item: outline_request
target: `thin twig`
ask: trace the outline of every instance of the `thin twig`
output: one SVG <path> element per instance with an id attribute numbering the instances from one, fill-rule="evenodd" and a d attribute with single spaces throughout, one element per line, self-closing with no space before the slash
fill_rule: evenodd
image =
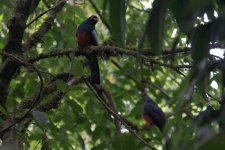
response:
<path id="1" fill-rule="evenodd" d="M 52 10 L 53 10 L 66 1 L 68 0 L 65 0 L 60 2 L 59 3 L 45 11 L 36 16 L 35 18 L 26 25 L 26 28 L 30 26 L 30 25 L 36 21 L 45 14 Z"/>
<path id="2" fill-rule="evenodd" d="M 167 93 L 162 87 L 158 85 L 153 83 L 153 82 L 145 80 L 143 80 L 143 82 L 148 84 L 160 90 L 160 92 L 168 98 L 170 99 L 170 97 Z"/>
<path id="3" fill-rule="evenodd" d="M 210 56 L 214 57 L 221 60 L 222 59 L 224 59 L 222 57 L 214 55 L 215 54 L 210 54 Z"/>
<path id="4" fill-rule="evenodd" d="M 151 59 L 150 64 L 148 62 L 144 62 L 145 65 L 152 67 L 152 63 L 153 65 L 154 63 L 161 66 L 166 67 L 170 69 L 173 69 L 174 70 L 181 75 L 185 77 L 185 75 L 180 71 L 178 66 L 169 65 L 165 64 L 152 60 Z M 183 67 L 182 65 L 181 69 Z"/>
<path id="5" fill-rule="evenodd" d="M 171 118 L 169 117 L 174 116 L 179 113 L 179 114 L 185 112 L 189 111 L 187 110 L 192 110 L 193 108 L 193 106 L 189 106 L 188 108 L 187 106 L 183 108 L 178 110 L 179 111 L 171 112 L 173 113 L 168 113 L 166 116 L 166 118 Z M 203 104 L 204 103 L 200 102 L 196 104 L 194 105 L 197 106 L 198 106 Z"/>
<path id="6" fill-rule="evenodd" d="M 157 60 L 163 60 L 168 58 L 166 57 L 174 57 L 176 55 L 181 55 L 181 53 L 183 57 L 186 53 L 186 55 L 192 54 L 190 52 L 192 51 L 181 51 L 178 53 L 173 53 L 171 50 L 171 53 L 165 54 L 164 54 L 156 59 Z"/>
<path id="7" fill-rule="evenodd" d="M 162 63 L 158 61 L 152 59 L 146 58 L 144 59 L 151 62 L 149 63 L 156 64 L 157 64 L 161 66 L 168 67 L 166 68 L 171 68 L 175 70 L 184 69 L 186 69 L 184 68 L 190 69 L 194 67 L 191 65 L 174 65 Z"/>
<path id="8" fill-rule="evenodd" d="M 138 11 L 143 12 L 149 13 L 151 11 L 147 9 L 145 10 L 146 9 L 141 9 L 134 6 L 130 4 L 128 4 L 128 6 Z"/>

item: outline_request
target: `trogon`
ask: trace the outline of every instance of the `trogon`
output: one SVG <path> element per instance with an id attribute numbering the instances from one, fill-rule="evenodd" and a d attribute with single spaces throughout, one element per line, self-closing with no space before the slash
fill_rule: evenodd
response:
<path id="1" fill-rule="evenodd" d="M 98 17 L 94 15 L 92 15 L 84 21 L 79 25 L 77 31 L 76 36 L 78 44 L 81 47 L 85 47 L 93 45 L 96 46 L 98 45 L 98 37 L 97 33 L 95 29 L 95 26 L 98 21 Z M 91 71 L 91 82 L 94 84 L 100 84 L 100 76 L 98 62 L 97 56 L 94 54 L 87 54 L 86 57 L 87 58 L 89 62 L 89 66 Z"/>
<path id="2" fill-rule="evenodd" d="M 164 126 L 165 126 L 166 119 L 164 114 L 162 110 L 158 106 L 146 93 L 143 97 L 143 102 L 144 100 L 142 108 L 142 116 L 149 125 L 155 125 L 162 131 Z"/>

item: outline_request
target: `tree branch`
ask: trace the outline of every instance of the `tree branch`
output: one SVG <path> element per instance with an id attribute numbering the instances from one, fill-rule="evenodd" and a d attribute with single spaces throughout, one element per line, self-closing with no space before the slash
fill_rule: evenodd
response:
<path id="1" fill-rule="evenodd" d="M 26 62 L 14 56 L 14 55 L 2 52 L 0 52 L 0 54 L 14 59 L 17 62 L 25 66 L 30 66 L 37 74 L 40 80 L 40 87 L 37 95 L 36 95 L 34 100 L 27 112 L 25 112 L 23 116 L 19 118 L 9 126 L 0 131 L 0 133 L 3 133 L 12 127 L 16 124 L 23 120 L 25 118 L 26 118 L 29 113 L 34 107 L 36 103 L 40 100 L 43 88 L 43 79 L 41 74 L 36 67 L 32 64 Z"/>
<path id="2" fill-rule="evenodd" d="M 84 80 L 84 81 L 86 84 L 90 89 L 99 101 L 104 107 L 113 117 L 118 119 L 131 133 L 145 145 L 154 150 L 158 150 L 155 148 L 139 136 L 125 121 L 116 113 L 108 106 L 102 98 L 101 95 L 98 94 L 101 93 L 101 89 L 98 89 L 98 87 L 90 85 L 92 84 L 90 83 L 85 79 Z"/>
<path id="3" fill-rule="evenodd" d="M 55 75 L 43 89 L 42 96 L 41 94 L 41 99 L 42 99 L 50 94 L 51 94 L 56 91 L 57 91 L 57 87 L 56 82 L 57 80 L 61 80 L 66 83 L 70 85 L 75 85 L 81 83 L 83 81 L 82 78 L 91 78 L 88 76 L 84 76 L 81 78 L 74 78 L 74 75 L 70 73 L 66 72 L 65 72 Z M 34 95 L 30 97 L 24 99 L 21 104 L 19 104 L 16 108 L 16 110 L 26 109 L 29 108 L 32 103 L 34 99 L 35 95 L 37 95 L 37 93 L 34 93 L 36 94 L 32 94 Z"/>
<path id="4" fill-rule="evenodd" d="M 9 20 L 7 25 L 9 30 L 7 41 L 4 48 L 3 47 L 3 51 L 11 53 L 12 52 L 17 52 L 21 51 L 21 47 L 22 39 L 28 17 L 34 10 L 38 5 L 40 1 L 41 0 L 19 0 L 13 11 L 13 13 Z"/>
<path id="5" fill-rule="evenodd" d="M 57 4 L 53 7 L 51 8 L 53 9 L 49 10 L 49 14 L 48 16 L 37 31 L 32 35 L 31 36 L 22 46 L 23 53 L 24 52 L 30 50 L 34 45 L 35 47 L 38 43 L 42 42 L 42 40 L 44 36 L 51 28 L 54 22 L 54 20 L 56 17 L 57 13 L 61 11 L 67 0 L 59 0 Z M 30 22 L 27 26 L 32 23 L 32 21 Z M 36 20 L 33 20 L 33 22 L 35 21 L 39 18 L 36 18 Z"/>
<path id="6" fill-rule="evenodd" d="M 138 53 L 137 49 L 126 49 L 113 46 L 91 46 L 80 50 L 82 49 L 76 48 L 70 48 L 60 49 L 54 48 L 56 49 L 51 49 L 50 51 L 42 53 L 34 57 L 27 60 L 28 62 L 33 63 L 38 61 L 42 59 L 53 57 L 58 57 L 66 55 L 71 55 L 69 54 L 74 53 L 75 56 L 85 55 L 87 54 L 94 53 L 99 56 L 105 58 L 124 55 L 136 57 L 139 52 Z M 152 57 L 151 59 L 150 56 L 155 56 L 148 52 L 146 52 L 151 50 L 143 49 L 143 51 L 141 51 L 141 58 L 142 56 L 144 60 L 153 61 Z M 165 49 L 163 52 L 163 54 L 174 53 L 172 54 L 182 53 L 185 51 L 189 51 L 189 49 L 183 48 L 185 49 L 179 48 L 174 52 L 169 52 L 169 49 Z"/>
<path id="7" fill-rule="evenodd" d="M 55 109 L 57 109 L 61 101 L 66 94 L 68 92 L 64 92 L 59 90 L 60 91 L 57 91 L 55 95 L 49 102 L 42 104 L 35 109 L 43 112 L 44 112 L 48 111 L 54 108 Z"/>
<path id="8" fill-rule="evenodd" d="M 34 10 L 38 5 L 40 0 L 19 0 L 13 11 L 12 15 L 9 20 L 8 23 L 8 27 L 9 31 L 8 35 L 7 40 L 3 49 L 3 52 L 20 54 L 21 52 L 21 48 L 22 38 L 24 33 L 26 21 L 27 21 L 28 17 Z M 8 92 L 8 87 L 11 80 L 17 70 L 19 66 L 19 62 L 15 60 L 7 59 L 4 55 L 4 61 L 0 66 L 0 104 L 4 107 L 7 98 Z"/>
<path id="9" fill-rule="evenodd" d="M 0 132 L 1 134 L 8 130 L 9 129 L 14 126 L 18 123 L 22 121 L 26 118 L 30 116 L 29 115 L 31 111 L 39 101 L 36 101 L 43 98 L 55 90 L 57 90 L 55 81 L 58 79 L 63 80 L 63 81 L 69 83 L 67 84 L 74 85 L 80 83 L 84 80 L 82 79 L 88 79 L 89 77 L 84 76 L 81 78 L 76 79 L 72 78 L 68 78 L 66 77 L 71 76 L 69 72 L 68 74 L 65 73 L 61 74 L 59 74 L 57 79 L 55 78 L 49 82 L 48 86 L 46 86 L 43 90 L 44 95 L 40 95 L 39 99 L 36 99 L 36 94 L 34 94 L 33 98 L 35 98 L 35 99 L 31 99 L 29 98 L 22 103 L 16 108 L 18 109 L 20 108 L 27 109 L 25 108 L 29 109 L 23 114 L 14 118 L 12 117 L 10 117 L 6 120 L 0 125 Z M 53 108 L 55 108 L 57 107 L 53 104 L 59 104 L 60 100 L 63 98 L 66 93 L 67 92 L 58 91 L 51 101 L 47 103 L 43 104 L 36 108 L 37 109 L 44 111 L 44 110 L 46 111 Z M 37 94 L 39 95 L 38 92 Z"/>
<path id="10" fill-rule="evenodd" d="M 114 101 L 110 92 L 105 89 L 107 88 L 104 88 L 101 84 L 101 88 L 102 92 L 98 94 L 102 94 L 100 95 L 103 96 L 105 96 L 106 101 L 107 99 L 108 105 L 111 109 L 111 110 L 117 114 L 118 114 L 118 112 L 116 106 L 115 99 Z M 114 120 L 116 128 L 117 133 L 121 133 L 121 126 L 119 120 L 116 118 L 114 118 Z M 103 95 L 102 95 L 103 92 L 105 94 Z"/>

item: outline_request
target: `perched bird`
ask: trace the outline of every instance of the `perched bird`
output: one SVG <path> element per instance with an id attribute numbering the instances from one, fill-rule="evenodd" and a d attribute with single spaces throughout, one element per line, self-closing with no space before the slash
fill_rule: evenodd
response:
<path id="1" fill-rule="evenodd" d="M 96 46 L 98 45 L 98 37 L 97 33 L 95 29 L 95 26 L 98 21 L 98 17 L 94 15 L 92 15 L 84 21 L 79 25 L 77 31 L 76 36 L 78 44 L 81 47 L 85 47 L 93 45 Z M 100 76 L 98 62 L 97 56 L 94 54 L 87 54 L 86 57 L 87 58 L 89 62 L 89 66 L 91 71 L 91 82 L 94 84 L 100 84 Z"/>
<path id="2" fill-rule="evenodd" d="M 142 108 L 142 116 L 149 125 L 155 125 L 162 131 L 163 128 L 165 124 L 166 120 L 165 116 L 162 110 L 157 105 L 148 95 L 144 95 L 143 98 L 144 102 Z"/>

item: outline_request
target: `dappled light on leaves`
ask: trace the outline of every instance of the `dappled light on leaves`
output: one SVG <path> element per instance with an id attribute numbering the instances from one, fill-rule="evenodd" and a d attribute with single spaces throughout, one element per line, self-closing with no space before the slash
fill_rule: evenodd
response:
<path id="1" fill-rule="evenodd" d="M 148 149 L 159 150 L 190 150 L 194 149 L 205 150 L 210 149 L 221 150 L 225 149 L 224 141 L 225 121 L 225 61 L 224 57 L 225 43 L 225 2 L 221 0 L 128 0 L 5 0 L 0 2 L 1 7 L 0 14 L 0 137 L 0 149 L 64 149 L 101 150 L 105 149 L 122 150 L 144 150 Z M 151 99 L 151 103 L 146 104 L 143 100 L 143 95 L 148 95 Z M 85 20 L 91 16 L 93 25 L 84 25 Z M 98 75 L 95 76 L 96 71 L 92 64 L 98 64 Z"/>

